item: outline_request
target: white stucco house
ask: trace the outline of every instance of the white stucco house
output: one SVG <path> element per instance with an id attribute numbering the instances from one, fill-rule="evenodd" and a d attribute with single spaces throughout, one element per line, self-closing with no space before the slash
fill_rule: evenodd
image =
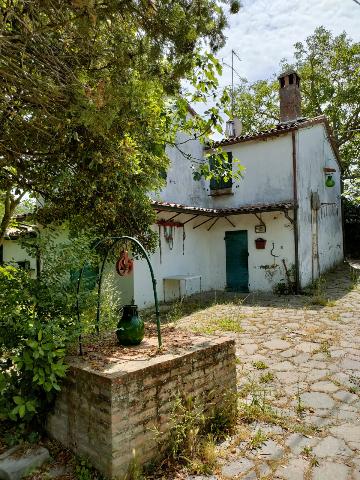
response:
<path id="1" fill-rule="evenodd" d="M 256 291 L 272 291 L 277 285 L 293 283 L 296 291 L 300 291 L 326 270 L 343 261 L 343 246 L 341 196 L 341 165 L 328 123 L 324 116 L 309 119 L 301 117 L 300 80 L 296 72 L 287 72 L 279 77 L 280 108 L 281 116 L 279 124 L 275 128 L 250 135 L 235 135 L 216 142 L 227 154 L 232 169 L 232 159 L 238 159 L 245 168 L 243 179 L 222 182 L 194 181 L 191 163 L 175 148 L 169 149 L 170 168 L 167 174 L 166 187 L 158 194 L 153 195 L 153 206 L 157 215 L 157 222 L 153 228 L 159 233 L 159 245 L 151 260 L 157 281 L 158 297 L 164 301 L 201 291 L 228 289 L 241 292 Z M 133 298 L 140 308 L 153 304 L 152 287 L 146 262 L 136 259 L 132 275 L 118 278 L 118 284 L 123 292 L 124 303 Z M 182 150 L 196 158 L 203 158 L 205 151 L 210 149 L 193 140 L 182 144 Z M 9 260 L 4 243 L 3 260 Z"/>
<path id="2" fill-rule="evenodd" d="M 234 136 L 217 142 L 233 159 L 237 158 L 245 168 L 244 178 L 220 184 L 203 180 L 194 182 L 190 163 L 175 148 L 169 151 L 171 166 L 167 175 L 167 185 L 159 195 L 153 197 L 153 205 L 157 214 L 157 230 L 159 234 L 159 247 L 151 259 L 157 277 L 159 298 L 166 300 L 201 290 L 271 291 L 280 283 L 294 282 L 296 292 L 312 283 L 319 275 L 343 260 L 343 243 L 341 197 L 341 165 L 328 122 L 325 116 L 308 119 L 301 117 L 300 80 L 296 72 L 287 72 L 279 77 L 281 118 L 276 128 L 251 135 Z M 131 290 L 139 307 L 150 305 L 153 301 L 146 263 L 137 260 L 131 280 Z M 195 159 L 204 156 L 203 146 L 193 140 L 183 145 Z"/>

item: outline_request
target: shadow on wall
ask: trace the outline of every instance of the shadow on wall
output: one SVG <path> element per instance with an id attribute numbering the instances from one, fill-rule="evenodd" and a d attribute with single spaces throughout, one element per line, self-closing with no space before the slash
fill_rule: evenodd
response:
<path id="1" fill-rule="evenodd" d="M 353 258 L 360 259 L 360 205 L 352 203 L 347 200 L 343 200 L 344 214 L 344 244 L 345 256 Z"/>

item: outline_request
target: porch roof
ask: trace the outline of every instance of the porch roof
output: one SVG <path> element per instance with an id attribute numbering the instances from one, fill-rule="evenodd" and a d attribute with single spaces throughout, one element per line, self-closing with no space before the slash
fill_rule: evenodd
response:
<path id="1" fill-rule="evenodd" d="M 153 201 L 152 203 L 153 207 L 158 213 L 167 211 L 172 212 L 209 217 L 224 217 L 233 215 L 250 214 L 265 212 L 280 211 L 286 211 L 294 209 L 294 202 L 290 200 L 289 201 L 273 203 L 253 204 L 230 208 L 219 208 L 221 209 L 198 207 L 166 202 Z"/>
<path id="2" fill-rule="evenodd" d="M 25 235 L 33 237 L 36 237 L 36 232 L 34 226 L 30 225 L 22 224 L 17 224 L 14 226 L 8 227 L 6 230 L 4 238 L 6 240 L 16 240 L 21 236 L 25 236 Z"/>

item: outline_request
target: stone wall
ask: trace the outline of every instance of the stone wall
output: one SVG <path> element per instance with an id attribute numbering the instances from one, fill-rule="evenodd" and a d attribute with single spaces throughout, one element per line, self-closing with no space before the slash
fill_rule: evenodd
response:
<path id="1" fill-rule="evenodd" d="M 172 400 L 177 395 L 200 397 L 205 401 L 222 402 L 224 392 L 236 389 L 235 347 L 234 340 L 227 338 L 197 337 L 197 341 L 177 354 L 164 354 L 144 360 L 136 359 L 110 365 L 100 372 L 93 369 L 90 363 L 78 358 L 71 358 L 69 375 L 57 399 L 54 412 L 49 415 L 48 424 L 48 431 L 51 437 L 55 438 L 75 452 L 88 457 L 95 467 L 108 477 L 124 477 L 135 452 L 138 463 L 144 464 L 159 458 L 160 449 L 153 430 L 154 426 L 163 433 L 162 440 L 166 442 L 166 437 L 170 427 L 169 418 Z"/>

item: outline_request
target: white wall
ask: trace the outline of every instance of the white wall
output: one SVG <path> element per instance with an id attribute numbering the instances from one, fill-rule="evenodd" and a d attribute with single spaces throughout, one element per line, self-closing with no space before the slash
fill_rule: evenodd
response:
<path id="1" fill-rule="evenodd" d="M 209 181 L 202 180 L 196 182 L 193 178 L 193 170 L 190 162 L 174 147 L 166 150 L 172 162 L 167 175 L 167 186 L 157 195 L 152 196 L 158 200 L 173 203 L 212 208 L 222 208 L 237 207 L 242 205 L 266 203 L 273 203 L 292 200 L 293 196 L 292 189 L 292 153 L 291 134 L 285 134 L 278 137 L 272 137 L 256 141 L 250 141 L 224 147 L 224 150 L 233 152 L 233 171 L 236 171 L 235 158 L 244 168 L 243 177 L 234 181 L 231 195 L 211 196 Z M 198 142 L 185 135 L 180 133 L 177 139 L 180 148 L 186 153 L 197 159 L 203 158 L 203 146 Z M 181 143 L 190 140 L 186 143 Z"/>
<path id="2" fill-rule="evenodd" d="M 318 245 L 320 274 L 343 260 L 343 244 L 341 210 L 341 196 L 340 169 L 330 144 L 323 123 L 307 128 L 300 129 L 296 134 L 298 199 L 299 203 L 298 219 L 299 227 L 300 283 L 303 288 L 314 280 L 317 273 L 313 266 L 313 238 L 311 212 L 311 192 L 318 192 L 322 208 L 318 212 Z M 331 188 L 325 186 L 326 175 L 323 170 L 324 166 L 337 169 L 333 176 L 336 185 Z"/>
<path id="3" fill-rule="evenodd" d="M 212 197 L 212 206 L 215 208 L 237 207 L 242 205 L 262 203 L 274 203 L 293 199 L 292 188 L 292 153 L 291 134 L 285 134 L 275 137 L 254 141 L 249 141 L 229 146 L 224 147 L 224 151 L 230 151 L 233 153 L 233 171 L 237 170 L 234 160 L 238 159 L 239 163 L 245 167 L 242 179 L 235 180 L 233 184 L 232 191 L 233 195 L 216 196 Z M 211 193 L 208 185 L 208 193 Z"/>
<path id="4" fill-rule="evenodd" d="M 157 195 L 153 195 L 153 198 L 160 201 L 177 203 L 186 205 L 199 206 L 204 207 L 211 204 L 206 189 L 206 183 L 204 180 L 196 181 L 193 178 L 193 166 L 197 164 L 192 164 L 191 160 L 183 155 L 189 155 L 196 161 L 200 161 L 203 157 L 203 145 L 197 140 L 195 140 L 186 134 L 179 132 L 176 139 L 178 147 L 168 147 L 166 151 L 170 159 L 170 167 L 167 173 L 167 183 L 165 188 Z"/>
<path id="5" fill-rule="evenodd" d="M 13 266 L 17 266 L 16 262 L 29 261 L 30 263 L 31 276 L 35 279 L 36 273 L 36 259 L 29 256 L 26 249 L 22 248 L 20 244 L 19 244 L 17 240 L 5 240 L 3 244 L 3 259 L 5 263 L 15 264 Z"/>
<path id="6" fill-rule="evenodd" d="M 249 262 L 249 291 L 271 291 L 275 284 L 285 279 L 285 273 L 282 261 L 284 259 L 289 270 L 294 263 L 293 228 L 290 222 L 279 212 L 272 212 L 261 215 L 267 227 L 266 233 L 259 234 L 255 232 L 255 225 L 260 223 L 254 215 L 242 215 L 229 217 L 236 227 L 232 227 L 225 219 L 220 219 L 211 230 L 207 231 L 213 220 L 196 229 L 192 228 L 206 219 L 201 216 L 185 226 L 186 237 L 184 245 L 185 256 L 182 252 L 183 244 L 182 238 L 183 232 L 182 228 L 176 228 L 174 234 L 174 243 L 172 251 L 165 241 L 162 229 L 162 262 L 160 263 L 159 249 L 151 256 L 151 260 L 157 281 L 157 291 L 160 302 L 164 299 L 163 281 L 164 277 L 183 274 L 197 274 L 202 276 L 202 291 L 217 289 L 222 290 L 226 287 L 225 231 L 248 230 Z M 144 260 L 136 260 L 134 271 L 134 282 L 135 302 L 142 308 L 153 304 L 152 286 L 148 269 Z M 175 284 L 169 285 L 167 282 L 166 298 L 178 295 L 178 289 Z M 256 250 L 255 239 L 259 237 L 265 238 L 267 242 L 265 250 Z M 188 293 L 194 293 L 199 291 L 199 280 L 192 280 L 188 286 Z M 274 259 L 271 255 L 272 242 L 274 242 L 274 254 L 279 256 L 275 260 L 277 267 L 271 270 L 267 267 L 274 264 Z M 182 215 L 176 218 L 183 222 L 190 217 Z M 267 272 L 274 272 L 272 277 Z"/>
<path id="7" fill-rule="evenodd" d="M 171 164 L 167 177 L 167 185 L 156 198 L 162 201 L 178 203 L 191 206 L 198 206 L 214 208 L 224 208 L 259 203 L 272 203 L 291 200 L 293 196 L 292 191 L 292 153 L 291 134 L 284 134 L 277 137 L 270 137 L 266 139 L 245 142 L 224 147 L 224 150 L 233 152 L 233 171 L 236 171 L 235 158 L 245 167 L 242 178 L 234 181 L 231 195 L 219 196 L 210 196 L 210 187 L 209 182 L 204 180 L 198 181 L 194 180 L 190 161 L 185 158 L 175 147 L 169 148 L 167 152 L 171 160 Z M 197 141 L 191 139 L 188 143 L 180 144 L 190 138 L 180 133 L 177 140 L 181 149 L 198 159 L 203 158 L 203 146 Z"/>
<path id="8" fill-rule="evenodd" d="M 119 296 L 119 301 L 122 305 L 125 304 L 130 304 L 134 296 L 134 275 L 133 271 L 130 275 L 124 276 L 119 276 L 116 270 L 114 261 L 108 263 L 105 267 L 102 280 L 102 289 L 110 288 L 116 289 L 116 291 L 120 293 Z"/>

